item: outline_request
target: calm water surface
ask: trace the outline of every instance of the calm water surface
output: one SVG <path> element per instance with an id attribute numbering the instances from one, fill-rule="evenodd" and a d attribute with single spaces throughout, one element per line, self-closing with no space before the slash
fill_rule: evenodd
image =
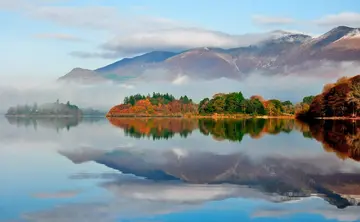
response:
<path id="1" fill-rule="evenodd" d="M 261 120 L 225 121 L 166 119 L 87 119 L 80 120 L 68 119 L 13 119 L 0 118 L 0 178 L 0 221 L 77 221 L 133 221 L 140 222 L 157 221 L 354 221 L 360 221 L 360 141 L 360 122 L 317 122 L 309 125 L 292 120 Z"/>

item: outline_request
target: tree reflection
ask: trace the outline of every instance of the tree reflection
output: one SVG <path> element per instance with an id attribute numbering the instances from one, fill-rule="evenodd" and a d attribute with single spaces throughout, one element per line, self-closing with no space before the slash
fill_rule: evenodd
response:
<path id="1" fill-rule="evenodd" d="M 322 143 L 324 149 L 329 152 L 334 152 L 339 158 L 344 159 L 350 158 L 359 161 L 360 159 L 360 121 L 326 120 L 320 120 L 316 121 L 312 121 L 308 123 L 300 123 L 308 126 L 302 129 L 304 135 L 310 135 L 318 141 Z"/>
<path id="2" fill-rule="evenodd" d="M 173 118 L 109 118 L 110 123 L 117 127 L 122 128 L 127 136 L 138 138 L 142 138 L 146 137 L 154 139 L 168 139 L 177 134 L 185 138 L 192 133 L 192 131 L 199 129 L 200 132 L 205 135 L 210 135 L 217 140 L 227 140 L 235 142 L 241 142 L 245 134 L 249 134 L 253 139 L 259 138 L 266 133 L 275 135 L 281 133 L 281 132 L 288 133 L 292 131 L 295 124 L 295 120 L 285 119 L 244 119 L 240 120 L 228 119 L 217 120 L 211 119 L 195 119 Z"/>

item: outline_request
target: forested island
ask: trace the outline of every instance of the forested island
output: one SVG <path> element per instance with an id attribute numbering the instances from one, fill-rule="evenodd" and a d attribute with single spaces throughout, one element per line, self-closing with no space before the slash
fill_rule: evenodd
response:
<path id="1" fill-rule="evenodd" d="M 313 96 L 305 97 L 301 103 L 295 105 L 289 101 L 282 101 L 275 99 L 266 100 L 260 96 L 256 95 L 246 99 L 241 92 L 234 92 L 230 93 L 220 93 L 213 95 L 212 99 L 206 98 L 201 100 L 199 104 L 194 103 L 193 100 L 184 95 L 177 99 L 172 95 L 168 94 L 154 93 L 148 96 L 137 94 L 125 98 L 122 104 L 115 106 L 108 112 L 107 117 L 197 117 L 201 118 L 212 117 L 240 117 L 269 116 L 278 117 L 280 116 L 290 118 L 294 117 L 295 112 L 303 110 L 303 106 L 307 105 L 309 106 L 312 100 Z"/>
<path id="2" fill-rule="evenodd" d="M 14 107 L 10 107 L 5 115 L 8 116 L 31 117 L 42 116 L 59 116 L 70 117 L 68 116 L 75 117 L 73 116 L 78 117 L 82 116 L 82 112 L 80 108 L 77 106 L 72 104 L 71 105 L 69 101 L 66 103 L 60 103 L 58 99 L 56 102 L 52 103 L 47 103 L 39 105 L 36 102 L 32 105 L 18 105 Z"/>
<path id="3" fill-rule="evenodd" d="M 355 119 L 360 118 L 360 74 L 351 78 L 345 77 L 340 78 L 336 83 L 325 85 L 322 94 L 315 96 L 305 96 L 301 102 L 294 104 L 290 101 L 282 101 L 278 99 L 265 99 L 259 95 L 254 95 L 249 98 L 245 98 L 241 92 L 223 93 L 218 93 L 209 98 L 202 99 L 199 104 L 194 103 L 192 99 L 185 95 L 177 99 L 173 95 L 169 94 L 154 93 L 146 96 L 139 94 L 133 95 L 125 98 L 122 104 L 114 106 L 107 114 L 107 117 L 177 117 L 216 118 L 251 118 L 255 117 L 266 118 L 296 118 L 300 119 L 331 118 L 350 118 Z"/>
<path id="4" fill-rule="evenodd" d="M 65 103 L 61 103 L 58 99 L 56 102 L 51 103 L 47 103 L 39 105 L 35 103 L 31 105 L 25 104 L 27 105 L 19 105 L 9 108 L 4 116 L 25 117 L 72 117 L 70 118 L 77 117 L 104 117 L 106 114 L 106 112 L 98 110 L 91 108 L 80 108 L 76 105 L 70 103 L 70 101 Z"/>
<path id="5" fill-rule="evenodd" d="M 125 98 L 122 104 L 113 107 L 107 114 L 108 117 L 121 117 L 125 116 L 130 117 L 141 117 L 152 116 L 165 117 L 169 116 L 176 117 L 181 117 L 185 115 L 196 114 L 198 106 L 190 99 L 186 96 L 182 96 L 177 100 L 173 95 L 167 94 L 154 93 L 151 95 L 146 95 L 148 96 L 138 94 L 130 96 Z"/>

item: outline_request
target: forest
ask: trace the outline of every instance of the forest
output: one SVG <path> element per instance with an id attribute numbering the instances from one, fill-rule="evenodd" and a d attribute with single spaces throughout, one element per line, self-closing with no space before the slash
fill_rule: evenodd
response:
<path id="1" fill-rule="evenodd" d="M 123 103 L 112 108 L 107 115 L 108 117 L 125 116 L 182 116 L 186 115 L 209 116 L 220 114 L 231 115 L 235 114 L 251 116 L 262 116 L 266 115 L 271 116 L 291 116 L 309 106 L 313 98 L 313 96 L 304 97 L 302 102 L 295 105 L 289 101 L 282 101 L 275 99 L 266 100 L 262 97 L 258 95 L 251 96 L 249 99 L 244 98 L 242 92 L 222 93 L 215 94 L 211 99 L 207 98 L 201 100 L 199 104 L 194 103 L 192 99 L 185 95 L 177 99 L 172 95 L 167 93 L 163 94 L 154 92 L 152 95 L 144 95 L 138 94 L 127 97 L 125 97 Z"/>
<path id="2" fill-rule="evenodd" d="M 322 93 L 312 98 L 310 105 L 303 106 L 301 110 L 297 114 L 297 118 L 302 119 L 311 119 L 319 117 L 327 117 L 350 118 L 360 118 L 360 74 L 351 78 L 345 77 L 340 78 L 334 83 L 326 84 L 323 89 Z"/>
<path id="3" fill-rule="evenodd" d="M 249 99 L 244 98 L 242 92 L 234 92 L 226 94 L 224 93 L 219 93 L 214 95 L 211 99 L 207 98 L 201 100 L 198 107 L 198 111 L 200 115 L 217 114 L 245 114 L 257 116 L 258 115 L 262 116 L 263 115 L 275 116 L 286 115 L 293 115 L 295 112 L 297 107 L 293 103 L 289 101 L 282 101 L 275 99 L 266 100 L 262 97 L 258 95 L 251 96 Z"/>
<path id="4" fill-rule="evenodd" d="M 190 99 L 186 95 L 181 97 L 177 99 L 174 96 L 167 93 L 166 94 L 156 93 L 155 92 L 151 95 L 146 95 L 148 96 L 138 94 L 127 97 L 125 97 L 123 103 L 112 108 L 110 110 L 107 115 L 108 117 L 125 116 L 134 116 L 132 115 L 141 116 L 146 116 L 150 115 L 155 116 L 181 116 L 188 113 L 197 113 L 197 105 Z"/>

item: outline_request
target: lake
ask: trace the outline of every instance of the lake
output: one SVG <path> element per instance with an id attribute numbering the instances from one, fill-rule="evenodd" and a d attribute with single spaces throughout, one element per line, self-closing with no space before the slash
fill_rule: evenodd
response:
<path id="1" fill-rule="evenodd" d="M 189 119 L 135 119 L 121 118 L 108 120 L 104 118 L 70 119 L 42 119 L 0 118 L 0 157 L 1 178 L 0 191 L 0 221 L 74 221 L 78 222 L 109 221 L 161 222 L 166 221 L 312 221 L 360 221 L 360 128 L 360 122 L 320 121 L 307 124 L 292 120 L 270 119 L 229 120 Z"/>

